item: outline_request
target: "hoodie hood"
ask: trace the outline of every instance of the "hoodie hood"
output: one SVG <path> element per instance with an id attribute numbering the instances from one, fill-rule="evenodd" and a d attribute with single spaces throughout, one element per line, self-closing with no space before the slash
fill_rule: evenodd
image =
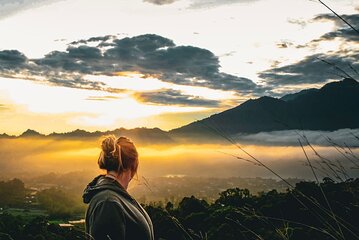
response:
<path id="1" fill-rule="evenodd" d="M 116 180 L 109 178 L 104 175 L 100 175 L 96 177 L 85 187 L 83 194 L 83 202 L 87 204 L 88 204 L 95 195 L 100 192 L 106 190 L 111 190 L 131 200 L 133 200 L 133 199 L 123 187 Z"/>

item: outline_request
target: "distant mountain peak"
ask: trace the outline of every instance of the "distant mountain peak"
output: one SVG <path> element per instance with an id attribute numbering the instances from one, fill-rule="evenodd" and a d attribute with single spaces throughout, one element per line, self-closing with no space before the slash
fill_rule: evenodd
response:
<path id="1" fill-rule="evenodd" d="M 346 78 L 344 79 L 340 82 L 347 84 L 359 84 L 359 82 L 356 80 L 352 78 Z"/>
<path id="2" fill-rule="evenodd" d="M 150 128 L 142 127 L 131 129 L 126 129 L 121 127 L 114 130 L 90 132 L 82 129 L 77 129 L 69 132 L 59 133 L 54 132 L 48 135 L 42 134 L 30 128 L 16 138 L 30 137 L 44 137 L 62 139 L 94 139 L 102 137 L 107 135 L 124 136 L 128 137 L 135 142 L 141 144 L 170 144 L 174 142 L 168 134 L 168 132 L 164 131 L 159 128 Z M 0 134 L 0 138 L 10 138 L 14 137 L 6 134 Z"/>
<path id="3" fill-rule="evenodd" d="M 350 78 L 345 78 L 344 80 L 331 82 L 326 84 L 319 89 L 315 88 L 305 89 L 298 92 L 285 95 L 279 99 L 286 101 L 291 101 L 303 96 L 316 93 L 317 92 L 321 90 L 325 90 L 323 91 L 330 90 L 336 90 L 341 88 L 354 87 L 359 86 L 359 82 L 354 79 Z"/>
<path id="4" fill-rule="evenodd" d="M 346 78 L 340 81 L 331 82 L 324 85 L 321 89 L 328 89 L 344 87 L 354 87 L 359 86 L 359 82 L 354 79 L 350 78 Z"/>
<path id="5" fill-rule="evenodd" d="M 280 98 L 281 100 L 286 101 L 290 101 L 295 99 L 301 96 L 314 93 L 319 91 L 319 89 L 315 88 L 309 88 L 311 89 L 306 89 L 299 92 L 288 94 L 287 94 Z"/>
<path id="6" fill-rule="evenodd" d="M 26 131 L 22 133 L 19 137 L 30 137 L 45 136 L 36 131 L 31 129 L 27 129 Z"/>
<path id="7" fill-rule="evenodd" d="M 82 129 L 77 129 L 68 133 L 77 134 L 86 134 L 91 133 L 87 131 Z"/>
<path id="8" fill-rule="evenodd" d="M 278 101 L 278 99 L 273 97 L 267 96 L 263 96 L 257 99 L 252 100 L 258 102 L 263 103 L 270 103 Z"/>
<path id="9" fill-rule="evenodd" d="M 223 132 L 231 134 L 244 133 L 253 133 L 294 129 L 330 131 L 345 128 L 359 128 L 359 112 L 355 110 L 359 108 L 359 82 L 351 78 L 347 78 L 342 80 L 325 84 L 321 89 L 308 89 L 295 93 L 286 95 L 279 99 L 266 96 L 255 99 L 251 99 L 245 102 L 240 105 L 209 117 L 170 131 L 171 135 L 180 137 L 189 136 L 207 138 L 211 132 L 202 125 L 211 125 Z"/>

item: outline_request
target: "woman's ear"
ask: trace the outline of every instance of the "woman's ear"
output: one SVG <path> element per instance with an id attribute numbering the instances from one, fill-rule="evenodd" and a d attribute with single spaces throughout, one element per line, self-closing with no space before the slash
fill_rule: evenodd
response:
<path id="1" fill-rule="evenodd" d="M 128 180 L 132 180 L 132 179 L 134 175 L 130 169 L 126 169 L 128 170 L 125 170 L 121 173 L 126 176 L 126 178 L 130 179 Z"/>

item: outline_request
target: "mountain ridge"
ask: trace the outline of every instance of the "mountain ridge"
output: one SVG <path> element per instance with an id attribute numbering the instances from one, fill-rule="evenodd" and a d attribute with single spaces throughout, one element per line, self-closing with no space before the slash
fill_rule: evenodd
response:
<path id="1" fill-rule="evenodd" d="M 221 133 L 227 135 L 242 133 L 247 134 L 263 132 L 298 129 L 331 131 L 343 128 L 359 128 L 359 113 L 355 112 L 355 109 L 359 109 L 359 84 L 356 80 L 347 78 L 340 81 L 331 82 L 326 84 L 319 89 L 306 89 L 292 94 L 288 94 L 280 98 L 265 96 L 255 99 L 250 99 L 239 105 L 208 117 L 168 131 L 164 131 L 157 127 L 153 128 L 140 127 L 132 129 L 118 128 L 113 130 L 92 132 L 80 129 L 77 129 L 69 132 L 61 133 L 42 134 L 30 128 L 18 136 L 10 136 L 6 133 L 0 134 L 0 138 L 46 137 L 72 139 L 83 138 L 98 138 L 104 135 L 124 135 L 129 137 L 136 141 L 151 143 L 174 143 L 175 139 L 186 138 L 202 138 L 213 137 Z"/>
<path id="2" fill-rule="evenodd" d="M 296 94 L 287 95 L 280 98 L 265 96 L 255 99 L 248 100 L 240 105 L 217 114 L 212 115 L 206 118 L 169 131 L 170 135 L 180 137 L 198 137 L 202 135 L 208 137 L 213 136 L 213 131 L 217 137 L 219 133 L 229 136 L 230 135 L 239 133 L 248 134 L 263 132 L 298 129 L 331 131 L 343 128 L 359 128 L 359 111 L 354 111 L 359 108 L 359 83 L 353 79 L 345 79 L 341 81 L 331 82 L 316 90 L 302 91 Z"/>

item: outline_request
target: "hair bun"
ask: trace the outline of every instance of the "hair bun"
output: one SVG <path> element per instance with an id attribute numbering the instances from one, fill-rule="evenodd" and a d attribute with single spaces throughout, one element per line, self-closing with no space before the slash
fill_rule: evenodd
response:
<path id="1" fill-rule="evenodd" d="M 104 151 L 105 156 L 109 156 L 113 155 L 113 154 L 116 150 L 116 138 L 113 136 L 107 136 L 102 142 L 101 146 L 103 153 Z"/>
<path id="2" fill-rule="evenodd" d="M 101 146 L 102 150 L 100 156 L 98 160 L 99 167 L 102 169 L 111 170 L 118 170 L 121 166 L 121 156 L 120 151 L 121 151 L 120 147 L 117 143 L 116 137 L 112 135 L 111 135 L 109 136 L 108 136 L 102 141 Z"/>

